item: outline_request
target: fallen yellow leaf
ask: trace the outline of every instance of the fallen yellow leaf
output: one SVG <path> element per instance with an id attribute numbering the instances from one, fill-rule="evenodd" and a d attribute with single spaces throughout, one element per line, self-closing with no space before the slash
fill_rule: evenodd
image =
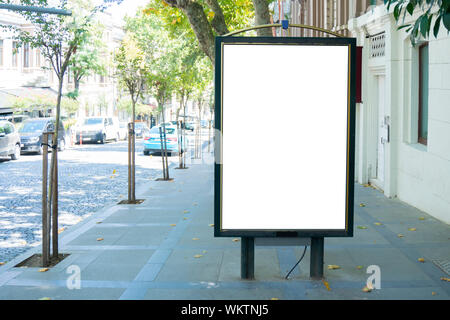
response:
<path id="1" fill-rule="evenodd" d="M 363 187 L 370 187 L 370 184 L 364 184 Z"/>
<path id="2" fill-rule="evenodd" d="M 416 228 L 408 228 L 408 231 L 416 231 Z"/>
<path id="3" fill-rule="evenodd" d="M 63 226 L 62 229 L 61 227 L 58 231 L 58 234 L 62 233 L 65 229 Z"/>
<path id="4" fill-rule="evenodd" d="M 328 291 L 331 291 L 331 289 L 328 282 L 324 280 L 322 280 L 323 283 Z"/>
<path id="5" fill-rule="evenodd" d="M 231 240 L 234 242 L 238 242 L 241 240 L 239 238 L 235 238 Z"/>
<path id="6" fill-rule="evenodd" d="M 183 213 L 189 213 L 189 211 L 188 210 L 184 210 Z"/>
<path id="7" fill-rule="evenodd" d="M 374 224 L 378 226 L 381 226 L 383 224 L 379 222 L 375 222 Z"/>
<path id="8" fill-rule="evenodd" d="M 113 174 L 117 173 L 116 172 L 115 168 L 113 171 Z"/>
<path id="9" fill-rule="evenodd" d="M 103 241 L 104 239 L 105 238 L 100 238 L 102 237 L 95 239 L 98 241 Z"/>
<path id="10" fill-rule="evenodd" d="M 43 297 L 43 298 L 38 299 L 40 300 L 51 300 L 51 298 L 47 297 Z"/>
<path id="11" fill-rule="evenodd" d="M 360 270 L 363 269 L 363 266 L 357 266 L 356 268 Z"/>
<path id="12" fill-rule="evenodd" d="M 37 271 L 41 272 L 46 272 L 50 269 L 48 268 L 42 268 Z"/>
<path id="13" fill-rule="evenodd" d="M 424 261 L 425 263 L 425 259 L 423 258 L 418 258 L 418 261 L 423 263 Z"/>
<path id="14" fill-rule="evenodd" d="M 170 224 L 170 226 L 176 226 L 176 224 Z"/>
<path id="15" fill-rule="evenodd" d="M 340 266 L 336 265 L 328 265 L 328 269 L 331 270 L 340 269 Z"/>
<path id="16" fill-rule="evenodd" d="M 403 234 L 399 234 L 397 235 L 399 238 L 403 238 L 405 236 Z"/>
<path id="17" fill-rule="evenodd" d="M 367 292 L 367 293 L 372 291 L 372 288 L 367 286 L 365 286 L 362 290 L 363 292 Z"/>
<path id="18" fill-rule="evenodd" d="M 192 240 L 194 240 L 195 241 L 200 239 L 198 238 L 192 238 Z"/>
<path id="19" fill-rule="evenodd" d="M 203 256 L 204 255 L 198 254 L 193 256 L 195 257 L 193 258 L 199 258 Z"/>
<path id="20" fill-rule="evenodd" d="M 6 263 L 4 262 L 0 262 L 0 266 L 4 265 Z"/>
<path id="21" fill-rule="evenodd" d="M 360 207 L 365 207 L 365 204 L 364 203 L 360 203 Z"/>
<path id="22" fill-rule="evenodd" d="M 357 226 L 358 229 L 367 229 L 367 227 L 365 226 Z"/>
<path id="23" fill-rule="evenodd" d="M 441 276 L 440 280 L 450 282 L 450 278 L 442 277 Z"/>
<path id="24" fill-rule="evenodd" d="M 417 218 L 422 221 L 425 220 L 425 219 L 426 218 L 422 217 Z"/>
<path id="25" fill-rule="evenodd" d="M 209 224 L 209 227 L 213 227 L 215 225 L 213 224 Z"/>
<path id="26" fill-rule="evenodd" d="M 272 296 L 271 300 L 279 300 L 279 298 L 273 297 Z"/>
<path id="27" fill-rule="evenodd" d="M 436 294 L 436 292 L 432 292 L 432 295 L 435 296 Z"/>

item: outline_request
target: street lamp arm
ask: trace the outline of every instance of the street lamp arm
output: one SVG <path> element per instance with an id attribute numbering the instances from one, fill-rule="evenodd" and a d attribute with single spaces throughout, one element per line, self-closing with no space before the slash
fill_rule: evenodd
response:
<path id="1" fill-rule="evenodd" d="M 260 25 L 246 28 L 238 30 L 225 34 L 224 36 L 231 36 L 244 32 L 258 29 L 276 27 L 283 27 L 283 25 L 281 24 L 266 24 L 264 25 Z M 337 37 L 344 37 L 341 34 L 325 29 L 313 26 L 300 24 L 289 24 L 288 27 L 294 27 L 308 29 L 317 31 L 333 35 Z"/>
<path id="2" fill-rule="evenodd" d="M 39 13 L 55 14 L 60 15 L 71 16 L 73 12 L 66 10 L 62 9 L 50 8 L 31 6 L 16 5 L 10 4 L 0 4 L 0 9 L 5 9 L 15 11 L 25 11 Z"/>

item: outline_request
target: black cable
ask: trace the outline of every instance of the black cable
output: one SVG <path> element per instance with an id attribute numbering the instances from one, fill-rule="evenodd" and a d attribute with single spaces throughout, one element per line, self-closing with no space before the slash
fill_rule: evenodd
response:
<path id="1" fill-rule="evenodd" d="M 289 279 L 288 278 L 291 273 L 297 266 L 302 260 L 306 252 L 307 248 L 307 246 L 305 246 L 304 251 L 302 255 L 298 261 L 294 266 L 289 272 L 286 276 L 285 279 Z"/>

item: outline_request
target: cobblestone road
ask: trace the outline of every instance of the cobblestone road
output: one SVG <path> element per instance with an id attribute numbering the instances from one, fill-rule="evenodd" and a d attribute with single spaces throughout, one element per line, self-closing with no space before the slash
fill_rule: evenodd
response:
<path id="1" fill-rule="evenodd" d="M 114 203 L 127 197 L 127 141 L 122 141 L 117 143 L 97 144 L 88 144 L 71 148 L 59 153 L 59 228 L 68 228 L 110 203 Z M 7 262 L 32 247 L 41 244 L 41 224 L 42 156 L 34 155 L 23 155 L 18 161 L 0 159 L 0 262 Z M 142 152 L 142 140 L 136 140 L 136 186 L 149 179 L 154 179 L 161 176 L 161 158 L 157 156 L 144 156 Z M 169 158 L 170 162 L 178 163 L 178 157 L 174 156 Z"/>

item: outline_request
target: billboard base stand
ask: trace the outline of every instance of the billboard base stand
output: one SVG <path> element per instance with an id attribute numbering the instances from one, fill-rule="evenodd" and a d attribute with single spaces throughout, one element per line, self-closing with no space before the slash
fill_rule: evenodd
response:
<path id="1" fill-rule="evenodd" d="M 241 244 L 241 278 L 247 280 L 254 280 L 254 253 L 255 249 L 254 242 L 254 237 L 242 237 Z"/>
<path id="2" fill-rule="evenodd" d="M 324 258 L 324 237 L 311 237 L 311 245 L 310 268 L 310 276 L 312 279 L 319 280 L 323 278 Z"/>

